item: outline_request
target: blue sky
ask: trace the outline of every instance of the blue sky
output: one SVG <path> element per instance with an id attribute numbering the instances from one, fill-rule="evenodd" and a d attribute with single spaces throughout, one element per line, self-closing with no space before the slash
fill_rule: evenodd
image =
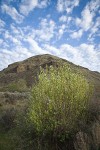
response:
<path id="1" fill-rule="evenodd" d="M 64 58 L 78 65 L 80 65 L 95 71 L 100 71 L 100 0 L 0 0 L 0 71 L 6 67 L 10 64 L 14 62 L 23 60 L 29 57 L 40 54 L 51 54 L 59 57 Z"/>

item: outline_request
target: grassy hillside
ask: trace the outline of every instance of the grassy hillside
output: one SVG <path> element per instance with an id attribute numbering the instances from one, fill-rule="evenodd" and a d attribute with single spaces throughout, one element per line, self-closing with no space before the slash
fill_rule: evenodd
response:
<path id="1" fill-rule="evenodd" d="M 67 141 L 67 145 L 69 143 L 71 150 L 75 149 L 78 150 L 83 148 L 83 150 L 89 150 L 89 145 L 94 150 L 99 150 L 100 138 L 100 131 L 99 133 L 100 127 L 99 125 L 100 119 L 100 73 L 92 71 L 89 70 L 80 66 L 76 66 L 76 65 L 63 59 L 47 54 L 43 55 L 38 55 L 25 60 L 21 62 L 17 62 L 8 66 L 9 67 L 1 71 L 0 72 L 0 131 L 2 131 L 0 137 L 0 149 L 3 150 L 13 149 L 17 150 L 18 143 L 22 147 L 18 147 L 18 149 L 24 150 L 28 149 L 29 150 L 29 147 L 25 148 L 25 143 L 30 142 L 29 146 L 32 146 L 33 141 L 31 141 L 34 136 L 36 137 L 36 133 L 34 133 L 33 127 L 30 127 L 34 125 L 32 125 L 26 124 L 26 122 L 24 116 L 26 115 L 29 108 L 32 90 L 37 84 L 39 80 L 38 75 L 39 77 L 40 71 L 41 73 L 40 67 L 44 68 L 52 66 L 55 68 L 59 68 L 61 66 L 65 65 L 69 66 L 73 73 L 76 74 L 80 72 L 83 77 L 90 83 L 94 85 L 94 92 L 90 102 L 89 100 L 89 102 L 88 113 L 90 118 L 87 120 L 80 122 L 79 127 L 80 131 L 77 131 L 74 141 L 74 147 L 71 148 L 71 146 L 73 142 L 73 140 Z M 22 137 L 16 134 L 18 133 L 22 134 Z M 62 146 L 62 150 L 66 150 L 67 149 Z M 57 150 L 59 149 L 53 147 L 51 149 Z M 79 80 L 77 80 L 76 84 L 79 85 Z M 24 143 L 22 142 L 20 138 L 24 139 Z M 29 133 L 33 131 L 33 135 Z M 66 145 L 66 143 L 64 144 L 62 145 Z M 43 80 L 44 82 L 44 77 Z M 17 124 L 17 129 L 16 127 Z M 23 132 L 24 134 L 21 133 Z M 18 136 L 20 137 L 15 137 Z M 17 147 L 16 145 L 17 142 Z"/>

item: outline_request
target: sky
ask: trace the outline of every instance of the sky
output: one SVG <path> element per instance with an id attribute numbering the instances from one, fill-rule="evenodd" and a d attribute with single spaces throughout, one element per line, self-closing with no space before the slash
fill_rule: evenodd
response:
<path id="1" fill-rule="evenodd" d="M 32 56 L 43 54 L 51 54 L 65 59 L 77 65 L 80 65 L 94 71 L 100 71 L 100 0 L 0 0 L 0 70 L 4 69 L 10 64 L 19 61 L 21 61 Z"/>

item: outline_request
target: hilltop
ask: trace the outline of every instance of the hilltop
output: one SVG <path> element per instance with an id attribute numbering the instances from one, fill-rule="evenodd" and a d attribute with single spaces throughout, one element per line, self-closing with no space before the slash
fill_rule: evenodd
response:
<path id="1" fill-rule="evenodd" d="M 99 85 L 100 81 L 100 73 L 95 71 L 90 71 L 89 69 L 79 66 L 76 65 L 64 59 L 48 54 L 43 54 L 45 55 L 39 55 L 31 57 L 23 61 L 14 63 L 9 65 L 8 66 L 8 67 L 1 71 L 0 72 L 0 87 L 3 87 L 12 82 L 19 82 L 17 81 L 21 79 L 25 80 L 26 84 L 28 87 L 32 86 L 32 85 L 34 82 L 35 78 L 39 72 L 40 66 L 44 68 L 47 66 L 45 65 L 49 66 L 51 65 L 55 66 L 59 66 L 65 63 L 66 64 L 71 65 L 69 66 L 75 70 L 79 69 L 80 70 L 81 70 L 84 75 L 90 80 L 94 82 L 94 83 Z"/>

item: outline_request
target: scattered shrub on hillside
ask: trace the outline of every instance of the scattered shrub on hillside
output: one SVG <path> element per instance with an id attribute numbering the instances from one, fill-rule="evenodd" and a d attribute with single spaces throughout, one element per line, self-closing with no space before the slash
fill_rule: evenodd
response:
<path id="1" fill-rule="evenodd" d="M 9 109 L 5 110 L 3 113 L 2 111 L 2 115 L 0 119 L 0 126 L 1 124 L 0 128 L 1 127 L 6 131 L 10 130 L 14 125 L 14 121 L 16 114 L 16 110 L 14 109 Z"/>
<path id="2" fill-rule="evenodd" d="M 45 70 L 41 68 L 40 70 L 39 80 L 37 84 L 33 87 L 32 92 L 32 98 L 30 110 L 29 115 L 30 122 L 34 124 L 35 129 L 37 132 L 39 136 L 60 139 L 58 140 L 63 141 L 75 132 L 77 131 L 78 125 L 77 127 L 77 122 L 79 118 L 84 119 L 87 111 L 88 103 L 92 93 L 92 88 L 91 86 L 81 73 L 77 72 L 76 74 L 69 66 L 65 65 L 57 68 L 53 68 L 52 65 L 48 70 L 48 66 Z"/>
<path id="3" fill-rule="evenodd" d="M 26 81 L 22 79 L 18 80 L 20 81 L 14 82 L 13 82 L 9 84 L 5 87 L 3 87 L 2 91 L 6 91 L 13 92 L 17 91 L 20 92 L 27 91 L 27 88 Z"/>

